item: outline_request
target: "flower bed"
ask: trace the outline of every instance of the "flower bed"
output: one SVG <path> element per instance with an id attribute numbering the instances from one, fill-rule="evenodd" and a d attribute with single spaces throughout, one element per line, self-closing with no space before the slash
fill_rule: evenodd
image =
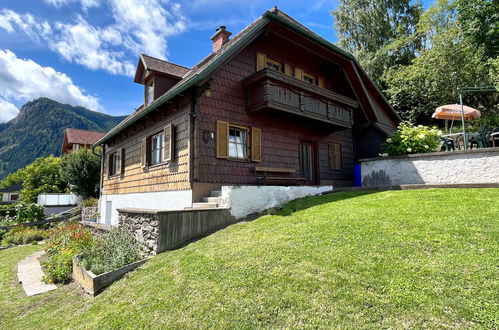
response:
<path id="1" fill-rule="evenodd" d="M 79 261 L 77 258 L 73 258 L 73 278 L 83 289 L 87 293 L 94 296 L 103 291 L 103 289 L 122 277 L 127 273 L 133 270 L 145 262 L 148 259 L 143 259 L 132 263 L 120 268 L 107 272 L 97 275 L 81 266 Z"/>
<path id="2" fill-rule="evenodd" d="M 2 234 L 1 246 L 27 244 L 43 240 L 50 236 L 50 231 L 33 227 L 17 226 Z"/>

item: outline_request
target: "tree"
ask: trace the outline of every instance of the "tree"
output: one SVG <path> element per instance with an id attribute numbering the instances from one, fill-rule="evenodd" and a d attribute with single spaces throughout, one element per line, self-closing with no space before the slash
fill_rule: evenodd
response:
<path id="1" fill-rule="evenodd" d="M 88 149 L 81 149 L 78 151 L 69 153 L 63 157 L 61 168 L 61 177 L 70 184 L 74 193 L 85 198 L 98 197 L 99 193 L 100 179 L 100 158 L 94 154 Z"/>
<path id="2" fill-rule="evenodd" d="M 385 92 L 391 104 L 404 119 L 421 123 L 428 123 L 431 119 L 431 114 L 436 107 L 445 104 L 458 102 L 457 87 L 463 86 L 492 85 L 497 82 L 497 59 L 488 58 L 484 47 L 475 43 L 462 28 L 458 23 L 459 9 L 456 2 L 450 2 L 446 0 L 441 0 L 423 14 L 419 23 L 417 33 L 425 41 L 425 45 L 418 57 L 411 61 L 410 65 L 396 65 L 385 72 L 383 79 L 387 85 Z M 497 95 L 492 93 L 482 94 L 467 94 L 465 100 L 467 104 L 480 109 L 484 115 L 492 113 L 498 100 Z"/>
<path id="3" fill-rule="evenodd" d="M 419 1 L 405 0 L 340 0 L 340 7 L 332 12 L 335 19 L 335 27 L 339 40 L 339 46 L 354 55 L 369 75 L 379 87 L 383 87 L 382 74 L 392 66 L 409 64 L 421 47 L 421 40 L 415 37 L 416 26 L 422 12 L 422 6 Z"/>
<path id="4" fill-rule="evenodd" d="M 59 157 L 50 156 L 37 158 L 33 163 L 9 175 L 6 179 L 2 181 L 1 186 L 8 186 L 15 183 L 22 183 L 23 188 L 21 192 L 21 200 L 26 202 L 33 203 L 37 202 L 38 195 L 44 193 L 62 193 L 66 191 L 67 187 L 67 182 L 62 179 L 60 174 L 61 164 L 61 158 Z"/>

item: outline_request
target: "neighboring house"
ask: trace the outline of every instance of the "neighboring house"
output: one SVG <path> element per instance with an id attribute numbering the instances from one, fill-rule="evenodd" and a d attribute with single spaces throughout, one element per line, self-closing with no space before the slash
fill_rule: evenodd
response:
<path id="1" fill-rule="evenodd" d="M 10 186 L 0 189 L 0 193 L 2 194 L 2 204 L 10 204 L 18 202 L 20 197 L 20 191 L 22 190 L 22 186 L 19 182 L 18 184 L 14 184 Z"/>
<path id="2" fill-rule="evenodd" d="M 94 144 L 103 146 L 103 162 L 101 206 L 102 221 L 117 223 L 117 208 L 179 209 L 194 206 L 212 191 L 228 185 L 344 186 L 353 184 L 353 168 L 358 158 L 376 156 L 387 135 L 394 131 L 400 119 L 354 58 L 275 8 L 264 14 L 234 37 L 222 25 L 212 37 L 213 52 L 191 69 L 144 55 L 140 56 L 134 81 L 144 85 L 144 104 Z"/>
<path id="3" fill-rule="evenodd" d="M 71 128 L 66 128 L 64 134 L 61 152 L 62 155 L 69 153 L 69 152 L 78 150 L 81 148 L 91 148 L 91 146 L 106 134 L 104 132 L 84 130 Z"/>

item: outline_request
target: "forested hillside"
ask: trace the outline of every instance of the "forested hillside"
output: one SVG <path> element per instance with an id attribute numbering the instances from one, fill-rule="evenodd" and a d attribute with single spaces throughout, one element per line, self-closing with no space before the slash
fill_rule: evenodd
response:
<path id="1" fill-rule="evenodd" d="M 6 123 L 0 124 L 0 179 L 13 172 L 29 164 L 39 157 L 51 155 L 60 155 L 64 129 L 69 128 L 75 128 L 107 132 L 125 117 L 116 117 L 92 111 L 82 107 L 63 104 L 47 98 L 40 98 L 24 104 L 17 117 Z"/>

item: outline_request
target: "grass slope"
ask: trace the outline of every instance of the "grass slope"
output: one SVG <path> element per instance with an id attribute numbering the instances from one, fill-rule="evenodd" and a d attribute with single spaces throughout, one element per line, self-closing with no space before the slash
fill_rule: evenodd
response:
<path id="1" fill-rule="evenodd" d="M 15 281 L 15 263 L 36 249 L 30 246 L 0 251 L 0 323 L 3 328 L 195 328 L 204 327 L 245 328 L 302 328 L 306 327 L 337 328 L 440 328 L 453 327 L 498 328 L 498 248 L 499 189 L 443 189 L 433 190 L 340 193 L 308 198 L 287 204 L 279 214 L 263 216 L 253 222 L 239 223 L 177 250 L 161 254 L 113 285 L 95 299 L 83 296 L 74 283 L 43 295 L 26 299 Z"/>

